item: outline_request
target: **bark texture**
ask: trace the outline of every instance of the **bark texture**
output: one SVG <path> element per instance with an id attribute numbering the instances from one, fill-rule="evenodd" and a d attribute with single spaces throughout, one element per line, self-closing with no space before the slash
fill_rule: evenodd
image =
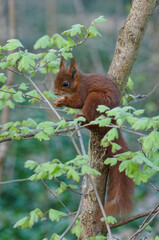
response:
<path id="1" fill-rule="evenodd" d="M 94 176 L 93 179 L 96 187 L 98 191 L 99 197 L 100 197 L 103 204 L 104 204 L 107 178 L 109 170 L 109 167 L 104 164 L 104 162 L 106 158 L 106 149 L 101 146 L 100 147 L 101 138 L 96 132 L 92 132 L 90 136 L 89 149 L 89 155 L 91 159 L 91 161 L 90 166 L 97 170 L 101 173 L 101 176 Z M 88 183 L 85 197 L 81 215 L 80 220 L 81 218 L 81 223 L 83 227 L 82 239 L 84 239 L 91 236 L 97 235 L 99 232 L 99 226 L 97 226 L 97 224 L 95 220 L 96 218 L 96 210 L 100 208 L 99 207 L 96 196 L 93 189 L 92 185 L 91 185 L 89 180 L 88 179 Z"/>
<path id="2" fill-rule="evenodd" d="M 117 42 L 115 51 L 113 59 L 108 73 L 112 80 L 117 84 L 121 97 L 125 88 L 126 82 L 136 58 L 139 48 L 141 42 L 148 24 L 150 18 L 152 14 L 154 9 L 157 5 L 159 1 L 153 0 L 133 0 L 131 9 L 124 26 L 121 28 Z M 83 240 L 89 237 L 104 233 L 102 227 L 99 226 L 99 222 L 96 222 L 96 211 L 99 207 L 92 187 L 88 181 L 87 191 L 85 198 L 81 215 L 82 235 L 80 239 Z M 108 167 L 104 165 L 106 149 L 100 146 L 100 142 L 101 140 L 97 133 L 91 133 L 90 140 L 89 150 L 89 154 L 91 158 L 91 166 L 94 166 L 97 170 L 101 172 L 101 177 L 94 177 L 94 181 L 100 197 L 103 203 L 105 198 L 106 180 L 108 176 Z"/>
<path id="3" fill-rule="evenodd" d="M 125 88 L 126 82 L 138 53 L 139 47 L 143 37 L 148 24 L 150 18 L 156 5 L 156 0 L 133 0 L 131 9 L 126 21 L 123 27 L 121 28 L 117 42 L 113 59 L 111 65 L 109 69 L 108 74 L 111 78 L 117 85 L 120 93 L 122 97 L 122 95 Z"/>

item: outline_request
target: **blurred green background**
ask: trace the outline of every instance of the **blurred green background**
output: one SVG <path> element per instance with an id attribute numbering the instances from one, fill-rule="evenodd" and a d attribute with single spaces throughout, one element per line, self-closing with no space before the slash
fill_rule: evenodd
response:
<path id="1" fill-rule="evenodd" d="M 103 14 L 107 20 L 106 23 L 100 24 L 100 29 L 102 36 L 95 39 L 90 39 L 81 46 L 75 49 L 73 53 L 81 70 L 88 73 L 93 72 L 107 73 L 107 72 L 112 59 L 118 34 L 120 29 L 123 25 L 130 9 L 131 0 L 113 0 L 109 1 L 101 0 L 34 0 L 0 0 L 0 44 L 3 45 L 7 39 L 16 38 L 20 40 L 25 47 L 32 52 L 35 41 L 42 36 L 46 34 L 52 36 L 55 32 L 59 33 L 70 28 L 74 24 L 80 23 L 89 26 L 90 21 Z M 31 239 L 38 240 L 46 237 L 50 237 L 52 232 L 62 233 L 70 222 L 71 218 L 65 219 L 58 223 L 46 221 L 37 224 L 31 229 L 12 229 L 15 222 L 37 207 L 45 212 L 50 208 L 56 208 L 64 210 L 55 198 L 53 198 L 41 182 L 31 182 L 25 181 L 0 185 L 0 240 L 22 240 Z M 44 162 L 57 158 L 64 162 L 75 157 L 76 153 L 69 138 L 59 136 L 47 142 L 30 139 L 10 142 L 6 147 L 6 151 L 3 151 L 4 145 L 0 145 L 0 176 L 3 181 L 27 178 L 33 173 L 24 168 L 24 162 L 29 159 Z M 131 77 L 134 83 L 134 93 L 143 95 L 150 93 L 159 80 L 159 9 L 156 9 L 151 19 L 134 66 L 132 70 Z M 151 209 L 157 202 L 158 196 L 152 188 L 147 184 L 142 184 L 136 188 L 133 214 Z M 32 108 L 26 105 L 22 105 L 9 112 L 8 121 L 21 121 L 30 117 L 39 122 L 46 120 L 55 120 L 51 113 L 47 110 Z M 133 104 L 137 109 L 142 108 L 146 108 L 145 115 L 151 117 L 159 114 L 158 105 L 159 107 L 159 88 L 157 88 L 149 97 L 142 101 Z M 70 211 L 76 211 L 79 201 L 79 196 L 70 192 L 61 195 L 60 199 L 66 204 Z M 126 235 L 130 236 L 142 220 L 131 223 L 112 232 L 117 233 L 123 240 Z M 41 89 L 52 89 L 54 76 L 48 74 L 44 83 L 44 75 L 37 75 L 36 82 L 41 82 Z M 135 136 L 123 133 L 128 143 L 131 150 L 138 150 L 140 147 Z M 148 234 L 149 238 L 155 234 L 159 233 L 159 225 L 157 219 L 152 224 L 154 233 Z M 24 80 L 16 76 L 12 76 L 11 85 L 19 83 Z M 51 180 L 48 184 L 54 192 L 58 184 Z M 83 131 L 86 149 L 88 144 L 88 131 Z M 159 177 L 155 176 L 151 181 L 154 184 L 158 183 Z M 1 125 L 4 121 L 4 112 L 1 112 Z M 76 239 L 76 237 L 67 235 L 68 239 Z"/>

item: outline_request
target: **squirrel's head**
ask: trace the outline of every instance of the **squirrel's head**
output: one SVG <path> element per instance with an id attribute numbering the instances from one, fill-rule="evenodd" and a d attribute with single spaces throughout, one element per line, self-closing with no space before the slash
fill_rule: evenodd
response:
<path id="1" fill-rule="evenodd" d="M 70 93 L 70 94 L 74 92 L 76 88 L 77 82 L 76 84 L 77 74 L 77 68 L 76 63 L 74 58 L 71 59 L 70 66 L 67 68 L 65 59 L 62 56 L 60 63 L 59 73 L 58 73 L 54 82 L 54 91 L 55 95 L 64 95 L 68 93 Z"/>

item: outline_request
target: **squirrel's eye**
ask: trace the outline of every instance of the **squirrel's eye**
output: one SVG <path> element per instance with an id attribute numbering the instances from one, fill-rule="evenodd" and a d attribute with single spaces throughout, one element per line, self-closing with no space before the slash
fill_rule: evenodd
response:
<path id="1" fill-rule="evenodd" d="M 63 85 L 63 87 L 68 87 L 69 85 L 69 83 L 68 82 L 64 82 Z"/>

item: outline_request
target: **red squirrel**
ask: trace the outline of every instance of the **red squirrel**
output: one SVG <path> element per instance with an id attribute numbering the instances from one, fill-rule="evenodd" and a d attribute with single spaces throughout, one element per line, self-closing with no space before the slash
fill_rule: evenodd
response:
<path id="1" fill-rule="evenodd" d="M 95 73 L 91 74 L 86 74 L 81 72 L 78 68 L 73 57 L 71 60 L 70 66 L 71 67 L 67 68 L 64 58 L 61 58 L 60 67 L 59 73 L 58 73 L 54 83 L 54 93 L 57 95 L 64 96 L 63 98 L 59 97 L 54 103 L 55 107 L 60 107 L 65 106 L 70 108 L 81 109 L 83 115 L 86 119 L 86 123 L 88 123 L 100 116 L 100 114 L 97 110 L 98 105 L 105 105 L 111 109 L 120 105 L 120 97 L 117 88 L 111 79 L 104 75 Z M 119 162 L 114 166 L 110 167 L 109 176 L 107 203 L 104 208 L 107 216 L 122 217 L 128 214 L 132 207 L 132 201 L 134 186 L 133 180 L 127 177 L 124 172 L 119 172 L 118 168 L 120 164 Z M 98 131 L 102 139 L 104 136 L 110 129 L 109 127 L 100 127 L 97 125 L 91 125 L 86 128 L 92 131 Z M 121 149 L 114 154 L 126 152 L 129 150 L 118 129 L 119 138 L 113 141 L 121 146 Z M 108 147 L 106 157 L 114 157 L 110 147 Z"/>

